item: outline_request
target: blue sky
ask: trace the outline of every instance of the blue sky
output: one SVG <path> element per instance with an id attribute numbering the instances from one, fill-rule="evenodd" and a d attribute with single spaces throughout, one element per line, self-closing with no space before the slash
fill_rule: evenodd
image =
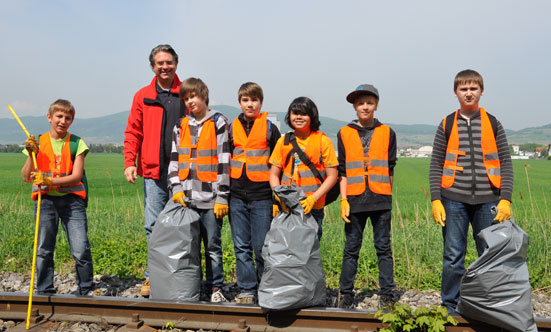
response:
<path id="1" fill-rule="evenodd" d="M 458 106 L 453 94 L 453 78 L 458 71 L 469 68 L 479 71 L 485 78 L 485 92 L 480 105 L 497 116 L 506 128 L 514 130 L 551 123 L 548 96 L 551 92 L 551 19 L 551 1 L 342 1 L 84 1 L 5 1 L 0 2 L 1 81 L 0 103 L 6 112 L 0 112 L 0 118 L 10 116 L 7 105 L 11 104 L 19 115 L 45 115 L 48 105 L 57 98 L 70 99 L 76 107 L 78 117 L 89 118 L 130 109 L 133 94 L 154 77 L 147 60 L 151 48 L 162 43 L 170 43 L 180 55 L 178 74 L 182 79 L 191 76 L 202 78 L 209 85 L 211 104 L 237 105 L 237 91 L 242 82 L 255 81 L 265 89 L 264 111 L 284 112 L 293 98 L 304 95 L 315 101 L 322 115 L 344 120 L 354 119 L 354 111 L 344 97 L 360 83 L 373 83 L 379 90 L 381 98 L 376 117 L 385 123 L 408 124 L 436 124 Z"/>

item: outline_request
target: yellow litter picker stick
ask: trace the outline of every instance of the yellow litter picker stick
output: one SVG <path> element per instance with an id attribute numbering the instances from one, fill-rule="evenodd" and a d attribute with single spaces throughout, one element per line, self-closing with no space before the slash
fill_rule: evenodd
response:
<path id="1" fill-rule="evenodd" d="M 34 286 L 34 280 L 36 264 L 36 260 L 37 244 L 39 228 L 40 211 L 41 201 L 41 190 L 38 190 L 37 210 L 36 214 L 35 231 L 33 251 L 32 269 L 31 276 L 29 295 L 28 305 L 28 309 L 26 321 L 26 329 L 28 330 L 30 326 L 30 318 L 32 306 L 32 301 Z M 11 106 L 8 106 L 12 114 L 28 137 L 31 135 L 29 133 Z M 38 169 L 37 165 L 36 154 L 32 151 L 32 157 L 35 170 Z"/>

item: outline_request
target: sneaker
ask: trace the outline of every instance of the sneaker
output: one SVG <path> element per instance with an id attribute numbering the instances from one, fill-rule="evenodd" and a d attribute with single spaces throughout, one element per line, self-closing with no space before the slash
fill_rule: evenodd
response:
<path id="1" fill-rule="evenodd" d="M 142 284 L 141 291 L 141 296 L 147 298 L 150 296 L 150 279 L 148 278 L 146 278 Z"/>
<path id="2" fill-rule="evenodd" d="M 243 291 L 236 297 L 236 302 L 242 304 L 255 304 L 256 302 L 256 297 L 254 293 L 253 292 Z"/>
<path id="3" fill-rule="evenodd" d="M 386 309 L 391 311 L 394 307 L 394 305 L 396 302 L 393 297 L 384 295 L 381 295 L 379 299 L 379 309 Z"/>
<path id="4" fill-rule="evenodd" d="M 213 288 L 213 291 L 211 297 L 211 302 L 215 303 L 228 302 L 227 300 L 221 291 L 220 288 Z"/>
<path id="5" fill-rule="evenodd" d="M 337 307 L 340 308 L 347 309 L 351 309 L 355 308 L 354 301 L 354 295 L 352 294 L 345 294 L 339 293 L 337 303 Z"/>

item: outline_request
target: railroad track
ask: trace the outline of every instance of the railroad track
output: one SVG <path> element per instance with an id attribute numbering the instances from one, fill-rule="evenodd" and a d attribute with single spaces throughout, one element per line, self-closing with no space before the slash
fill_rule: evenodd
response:
<path id="1" fill-rule="evenodd" d="M 374 311 L 362 310 L 345 310 L 334 308 L 312 308 L 279 313 L 265 313 L 258 306 L 233 304 L 215 304 L 203 302 L 193 303 L 179 303 L 141 299 L 106 297 L 79 297 L 68 295 L 45 296 L 35 295 L 33 299 L 33 312 L 30 331 L 43 331 L 53 322 L 63 321 L 118 325 L 123 326 L 121 331 L 154 331 L 169 322 L 175 327 L 183 329 L 195 329 L 233 331 L 237 332 L 272 331 L 315 332 L 344 331 L 350 332 L 361 331 L 376 331 L 383 326 L 373 315 Z M 28 293 L 0 293 L 0 320 L 14 320 L 21 323 L 8 331 L 25 331 L 25 321 L 27 313 Z M 458 326 L 446 328 L 446 331 L 456 332 L 479 331 L 502 331 L 488 326 L 477 325 L 460 317 L 455 317 L 459 322 Z M 551 331 L 551 319 L 537 319 L 539 332 Z"/>

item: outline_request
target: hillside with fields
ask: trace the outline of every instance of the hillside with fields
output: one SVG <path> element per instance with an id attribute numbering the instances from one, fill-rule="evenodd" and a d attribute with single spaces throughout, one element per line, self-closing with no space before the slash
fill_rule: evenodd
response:
<path id="1" fill-rule="evenodd" d="M 70 131 L 79 135 L 89 144 L 122 144 L 124 137 L 124 130 L 129 112 L 125 111 L 101 117 L 81 119 L 77 117 Z M 431 145 L 436 131 L 436 125 L 420 124 L 407 125 L 388 123 L 396 132 L 398 140 L 398 146 L 402 148 L 409 147 L 417 148 L 426 145 Z M 551 143 L 551 123 L 543 126 L 522 129 L 517 131 L 506 129 L 509 143 L 513 144 L 534 143 L 547 145 Z M 17 123 L 13 118 L 0 118 L 0 144 L 21 144 L 25 139 L 25 135 Z M 20 118 L 31 133 L 43 133 L 49 130 L 49 124 L 44 116 L 25 116 Z M 349 122 L 321 116 L 320 120 L 322 124 L 321 129 L 336 143 L 336 136 L 339 129 Z M 213 105 L 212 108 L 221 111 L 231 122 L 241 112 L 238 108 L 226 105 Z M 275 112 L 282 132 L 287 132 L 290 128 L 284 123 L 285 112 Z"/>

